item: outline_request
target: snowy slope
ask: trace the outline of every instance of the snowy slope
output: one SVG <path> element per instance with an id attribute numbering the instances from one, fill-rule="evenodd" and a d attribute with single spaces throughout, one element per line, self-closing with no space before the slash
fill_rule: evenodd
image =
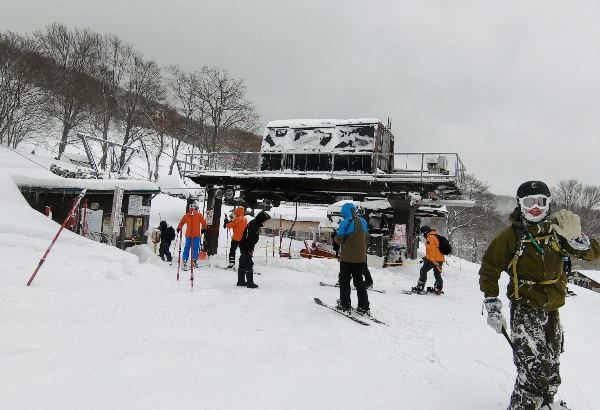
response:
<path id="1" fill-rule="evenodd" d="M 417 260 L 395 269 L 371 268 L 376 288 L 387 290 L 385 294 L 369 293 L 373 315 L 389 324 L 364 327 L 313 303 L 314 296 L 333 305 L 338 289 L 318 286 L 319 281 L 335 283 L 339 264 L 329 260 L 290 260 L 273 258 L 270 238 L 262 238 L 261 249 L 255 253 L 258 290 L 236 287 L 236 273 L 218 268 L 225 264 L 226 238 L 224 231 L 219 254 L 197 270 L 194 291 L 190 291 L 189 272 L 176 282 L 177 265 L 160 261 L 149 246 L 139 246 L 129 253 L 92 242 L 70 232 L 63 232 L 30 288 L 25 285 L 60 225 L 29 208 L 7 173 L 0 171 L 0 260 L 0 409 L 436 409 L 506 409 L 515 376 L 510 349 L 505 339 L 487 326 L 481 312 L 482 296 L 478 289 L 477 265 L 454 259 L 445 270 L 445 295 L 439 297 L 401 294 L 416 283 L 419 266 Z M 563 383 L 558 394 L 574 409 L 593 409 L 600 360 L 593 349 L 600 335 L 597 316 L 593 315 L 600 307 L 600 295 L 574 286 L 579 296 L 567 299 L 567 306 L 561 310 L 566 332 L 566 351 L 562 358 Z M 172 224 L 183 214 L 183 200 L 158 196 L 152 204 L 153 221 L 158 221 L 158 212 Z"/>

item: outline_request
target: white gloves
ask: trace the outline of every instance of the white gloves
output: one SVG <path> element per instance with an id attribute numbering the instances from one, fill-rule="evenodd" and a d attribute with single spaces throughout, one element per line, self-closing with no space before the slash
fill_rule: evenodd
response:
<path id="1" fill-rule="evenodd" d="M 580 220 L 579 216 L 568 210 L 562 209 L 554 214 L 553 216 L 556 220 L 558 224 L 552 224 L 552 226 L 557 233 L 563 237 L 568 240 L 574 240 L 580 238 L 582 234 Z"/>
<path id="2" fill-rule="evenodd" d="M 488 313 L 487 324 L 499 333 L 502 333 L 502 329 L 506 327 L 506 321 L 504 317 L 501 312 L 502 306 L 502 301 L 495 297 L 489 297 L 485 298 L 483 303 Z"/>

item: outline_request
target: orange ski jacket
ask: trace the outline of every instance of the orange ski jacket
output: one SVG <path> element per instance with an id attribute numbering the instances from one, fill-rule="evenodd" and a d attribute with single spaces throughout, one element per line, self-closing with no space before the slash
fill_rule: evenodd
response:
<path id="1" fill-rule="evenodd" d="M 177 229 L 180 230 L 182 229 L 183 225 L 187 225 L 186 236 L 190 238 L 200 237 L 201 233 L 201 227 L 207 230 L 207 224 L 203 216 L 199 211 L 194 209 L 190 209 L 183 217 L 179 224 Z"/>
<path id="2" fill-rule="evenodd" d="M 234 213 L 236 216 L 232 221 L 226 224 L 226 227 L 233 230 L 232 240 L 237 241 L 241 241 L 243 233 L 248 223 L 247 218 L 244 216 L 245 212 L 243 208 L 240 207 L 235 209 Z"/>
<path id="3" fill-rule="evenodd" d="M 434 230 L 428 233 L 425 239 L 426 241 L 426 258 L 433 262 L 444 262 L 446 257 L 442 254 L 439 249 L 439 239 L 435 236 L 438 232 Z"/>

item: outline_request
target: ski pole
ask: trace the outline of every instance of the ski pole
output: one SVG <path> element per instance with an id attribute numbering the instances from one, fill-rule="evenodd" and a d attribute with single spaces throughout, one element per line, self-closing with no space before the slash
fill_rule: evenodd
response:
<path id="1" fill-rule="evenodd" d="M 179 251 L 178 262 L 177 277 L 177 281 L 179 281 L 179 275 L 181 263 L 181 248 L 182 236 L 182 232 L 180 229 L 179 242 Z"/>
<path id="2" fill-rule="evenodd" d="M 199 249 L 197 248 L 194 239 L 196 238 L 191 238 L 190 237 L 192 250 L 191 251 L 192 260 L 190 264 L 191 266 L 191 274 L 190 278 L 191 290 L 193 293 L 194 281 L 194 269 L 195 261 L 197 260 L 198 256 Z M 194 253 L 196 257 L 195 259 L 194 257 Z"/>
<path id="3" fill-rule="evenodd" d="M 228 261 L 229 255 L 228 257 L 229 251 L 228 253 L 229 245 L 229 230 L 226 226 L 225 228 L 226 232 L 226 239 L 225 254 L 225 258 L 229 266 L 229 259 Z M 224 214 L 225 216 L 227 215 L 225 214 Z"/>
<path id="4" fill-rule="evenodd" d="M 83 189 L 76 199 L 74 204 L 72 208 L 67 215 L 67 216 L 54 238 L 48 248 L 39 262 L 37 267 L 33 273 L 31 277 L 27 283 L 27 286 L 30 286 L 31 284 L 52 248 L 57 239 L 69 220 L 70 220 L 71 216 L 75 211 L 82 198 L 83 198 L 87 190 L 88 189 Z"/>
<path id="5" fill-rule="evenodd" d="M 513 343 L 508 335 L 505 326 L 502 327 L 502 332 L 504 336 L 510 345 L 514 355 L 525 370 L 534 387 L 542 397 L 546 396 L 542 393 L 542 391 L 537 384 L 538 383 L 533 382 L 534 380 L 528 367 L 526 363 L 520 356 L 517 352 Z M 544 405 L 550 410 L 552 410 L 549 404 Z"/>
<path id="6" fill-rule="evenodd" d="M 178 239 L 176 235 L 174 244 L 173 249 L 173 253 L 175 253 L 175 250 L 177 246 L 177 239 Z M 170 266 L 171 268 L 172 264 L 173 261 L 171 256 Z"/>

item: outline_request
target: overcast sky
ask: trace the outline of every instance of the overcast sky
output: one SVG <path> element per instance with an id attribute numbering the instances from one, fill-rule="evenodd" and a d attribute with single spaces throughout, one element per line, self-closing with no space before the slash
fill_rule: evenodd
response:
<path id="1" fill-rule="evenodd" d="M 213 1 L 191 0 L 0 0 L 0 29 L 27 34 L 57 21 L 71 28 L 89 28 L 101 33 L 114 33 L 160 65 L 177 64 L 190 71 L 204 65 L 220 67 L 246 82 L 248 99 L 254 103 L 264 125 L 271 120 L 299 118 L 378 118 L 385 124 L 389 116 L 396 139 L 396 152 L 457 152 L 469 172 L 489 183 L 495 194 L 514 195 L 520 182 L 539 178 L 552 186 L 562 179 L 577 179 L 586 184 L 598 185 L 600 107 L 600 1 L 517 0 L 490 1 L 443 0 L 217 0 Z"/>

